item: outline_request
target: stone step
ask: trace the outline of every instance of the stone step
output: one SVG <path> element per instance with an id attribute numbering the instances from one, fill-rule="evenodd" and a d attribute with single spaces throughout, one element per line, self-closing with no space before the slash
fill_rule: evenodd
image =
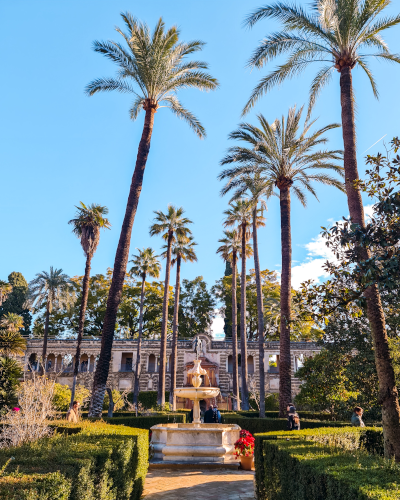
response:
<path id="1" fill-rule="evenodd" d="M 152 460 L 149 464 L 149 470 L 156 469 L 222 469 L 239 470 L 240 462 L 227 463 L 219 462 L 198 462 L 170 461 Z"/>

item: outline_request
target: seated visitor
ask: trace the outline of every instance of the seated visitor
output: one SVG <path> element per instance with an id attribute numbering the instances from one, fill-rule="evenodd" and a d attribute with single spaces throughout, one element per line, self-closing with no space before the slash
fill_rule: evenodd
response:
<path id="1" fill-rule="evenodd" d="M 363 409 L 362 408 L 357 406 L 357 407 L 354 408 L 354 410 L 353 414 L 351 418 L 351 424 L 354 426 L 360 427 L 364 427 L 365 425 L 362 419 L 363 411 Z"/>
<path id="2" fill-rule="evenodd" d="M 69 409 L 66 415 L 66 420 L 71 423 L 75 423 L 79 422 L 79 408 L 80 404 L 78 401 L 74 401 L 73 404 L 72 408 Z"/>
<path id="3" fill-rule="evenodd" d="M 287 405 L 288 417 L 288 430 L 300 430 L 300 420 L 299 416 L 296 411 L 296 409 L 293 404 L 294 403 L 290 403 Z"/>

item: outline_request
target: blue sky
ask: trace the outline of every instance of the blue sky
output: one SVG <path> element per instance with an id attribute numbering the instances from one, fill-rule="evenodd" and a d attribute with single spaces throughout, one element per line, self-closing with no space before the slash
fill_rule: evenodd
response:
<path id="1" fill-rule="evenodd" d="M 161 15 L 169 25 L 178 24 L 183 40 L 200 39 L 208 43 L 199 58 L 209 63 L 211 72 L 220 82 L 220 90 L 208 94 L 192 90 L 181 93 L 182 102 L 200 118 L 207 131 L 208 138 L 201 142 L 186 125 L 163 108 L 156 114 L 153 138 L 130 248 L 149 246 L 160 249 L 162 240 L 147 234 L 155 210 L 164 210 L 169 202 L 183 207 L 194 222 L 193 232 L 198 243 L 198 263 L 183 265 L 182 277 L 190 279 L 202 274 L 210 286 L 224 273 L 224 263 L 215 253 L 222 230 L 223 211 L 229 201 L 218 196 L 221 185 L 216 178 L 220 169 L 219 162 L 229 144 L 227 137 L 240 121 L 240 113 L 254 85 L 275 63 L 260 71 L 246 69 L 246 62 L 262 36 L 279 28 L 278 23 L 263 21 L 250 31 L 241 27 L 244 16 L 261 3 L 226 0 L 196 2 L 152 0 L 146 2 L 91 0 L 70 1 L 38 0 L 16 0 L 0 3 L 0 31 L 2 59 L 0 139 L 2 242 L 0 249 L 0 279 L 5 279 L 11 271 L 21 271 L 28 280 L 52 265 L 73 276 L 84 273 L 84 257 L 79 243 L 67 223 L 74 215 L 74 206 L 80 201 L 108 205 L 112 230 L 103 233 L 92 267 L 92 273 L 103 273 L 113 263 L 143 123 L 143 115 L 134 123 L 129 118 L 130 97 L 114 93 L 86 97 L 82 89 L 94 78 L 114 75 L 115 66 L 90 48 L 95 39 L 120 39 L 113 26 L 122 24 L 119 12 L 127 10 L 153 27 Z M 374 99 L 366 77 L 357 70 L 353 71 L 357 102 L 357 129 L 360 173 L 364 171 L 364 151 L 386 134 L 387 141 L 399 133 L 396 107 L 400 67 L 372 62 L 379 88 L 380 102 Z M 321 226 L 348 214 L 345 196 L 331 188 L 318 187 L 320 203 L 310 198 L 306 210 L 294 200 L 292 217 L 293 259 L 295 281 L 320 275 L 321 258 L 325 258 L 323 244 L 318 237 Z M 290 106 L 306 102 L 313 70 L 265 96 L 246 120 L 254 122 L 256 113 L 262 113 L 270 120 L 285 114 Z M 261 267 L 280 270 L 280 223 L 278 198 L 269 201 L 267 226 L 259 232 Z M 314 112 L 320 126 L 340 120 L 339 75 L 335 74 L 332 83 L 323 93 Z M 384 36 L 393 52 L 400 52 L 400 30 L 395 28 Z M 331 148 L 342 148 L 341 129 L 329 133 Z M 382 149 L 382 141 L 368 153 Z M 394 2 L 388 13 L 397 11 Z"/>

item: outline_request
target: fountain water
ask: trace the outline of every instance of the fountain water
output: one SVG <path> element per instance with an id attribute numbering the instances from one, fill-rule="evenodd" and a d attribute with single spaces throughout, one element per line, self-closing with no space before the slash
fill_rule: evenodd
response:
<path id="1" fill-rule="evenodd" d="M 199 343 L 195 341 L 196 345 L 195 349 L 196 355 L 193 368 L 187 372 L 192 376 L 192 387 L 176 388 L 175 395 L 180 397 L 187 398 L 193 401 L 193 424 L 161 424 L 151 427 L 152 435 L 151 442 L 154 452 L 154 460 L 184 462 L 218 462 L 225 463 L 234 462 L 234 444 L 239 437 L 241 428 L 234 424 L 202 424 L 200 418 L 200 400 L 218 397 L 220 390 L 216 387 L 201 387 L 202 380 L 201 376 L 208 374 L 201 366 L 201 360 L 199 360 Z"/>

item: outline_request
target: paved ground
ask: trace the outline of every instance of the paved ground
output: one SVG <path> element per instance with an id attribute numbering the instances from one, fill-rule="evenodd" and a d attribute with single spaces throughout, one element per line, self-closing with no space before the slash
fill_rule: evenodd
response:
<path id="1" fill-rule="evenodd" d="M 148 472 L 145 483 L 145 489 L 143 495 L 144 500 L 254 500 L 254 471 L 238 471 L 222 469 L 203 470 L 191 469 L 176 470 L 166 469 L 153 469 Z"/>

